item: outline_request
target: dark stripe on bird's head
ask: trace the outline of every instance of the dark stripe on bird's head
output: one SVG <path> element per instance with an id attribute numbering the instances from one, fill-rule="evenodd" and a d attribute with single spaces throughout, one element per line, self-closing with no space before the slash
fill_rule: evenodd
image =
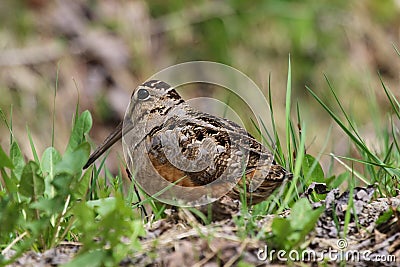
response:
<path id="1" fill-rule="evenodd" d="M 172 87 L 168 84 L 162 81 L 158 80 L 151 80 L 142 84 L 142 86 L 148 87 L 154 89 L 162 89 L 167 90 Z"/>
<path id="2" fill-rule="evenodd" d="M 181 96 L 177 93 L 175 89 L 170 89 L 172 90 L 169 90 L 165 96 L 168 98 L 176 100 L 180 100 L 181 98 Z"/>
<path id="3" fill-rule="evenodd" d="M 181 98 L 181 96 L 177 93 L 175 89 L 173 88 L 168 84 L 162 81 L 158 80 L 151 80 L 142 84 L 142 86 L 154 89 L 162 89 L 166 91 L 165 97 L 170 98 L 168 99 L 180 100 Z"/>

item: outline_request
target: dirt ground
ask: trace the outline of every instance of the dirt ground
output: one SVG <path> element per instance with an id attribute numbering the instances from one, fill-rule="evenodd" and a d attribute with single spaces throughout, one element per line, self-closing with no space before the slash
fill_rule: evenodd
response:
<path id="1" fill-rule="evenodd" d="M 146 236 L 141 240 L 142 250 L 133 255 L 129 255 L 119 264 L 122 266 L 236 266 L 240 263 L 246 263 L 252 266 L 274 265 L 278 266 L 287 265 L 283 257 L 279 261 L 276 257 L 271 260 L 268 255 L 264 254 L 268 248 L 266 241 L 249 237 L 239 238 L 240 234 L 234 218 L 238 213 L 240 204 L 224 198 L 219 205 L 225 208 L 225 215 L 208 225 L 201 224 L 192 213 L 186 210 L 171 211 L 171 215 L 164 219 L 146 225 Z M 295 266 L 306 265 L 313 266 L 324 264 L 331 266 L 336 266 L 340 264 L 339 256 L 343 258 L 347 266 L 400 266 L 400 221 L 397 213 L 384 223 L 378 224 L 376 222 L 380 215 L 390 209 L 396 210 L 400 203 L 400 197 L 382 198 L 371 201 L 374 193 L 374 187 L 355 188 L 353 197 L 355 214 L 358 219 L 358 223 L 354 220 L 355 216 L 352 214 L 348 228 L 348 234 L 345 240 L 337 237 L 343 234 L 345 216 L 349 195 L 348 191 L 341 194 L 338 190 L 333 190 L 328 193 L 325 201 L 311 204 L 316 208 L 324 204 L 326 210 L 320 217 L 313 231 L 309 233 L 303 246 L 305 251 L 311 251 L 305 262 L 295 259 L 296 254 L 292 254 L 295 260 L 290 263 Z M 64 243 L 55 248 L 42 253 L 29 252 L 25 254 L 11 266 L 56 266 L 70 261 L 79 250 L 81 245 L 77 243 Z M 265 215 L 258 223 L 259 230 L 271 231 L 271 226 L 274 215 Z M 290 213 L 290 209 L 277 216 L 287 217 Z M 330 250 L 334 254 L 327 254 Z M 369 258 L 362 259 L 362 255 Z M 333 221 L 335 216 L 338 222 Z M 321 259 L 322 254 L 326 259 Z"/>

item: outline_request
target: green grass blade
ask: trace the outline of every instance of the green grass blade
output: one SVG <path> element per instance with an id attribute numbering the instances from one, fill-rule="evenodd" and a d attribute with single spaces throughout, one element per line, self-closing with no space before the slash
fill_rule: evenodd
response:
<path id="1" fill-rule="evenodd" d="M 365 146 L 365 144 L 358 139 L 344 124 L 340 119 L 324 102 L 307 86 L 306 87 L 306 88 L 312 95 L 317 101 L 329 114 L 348 136 L 359 146 L 365 149 L 362 150 L 368 150 Z M 372 157 L 376 157 L 375 156 L 371 154 L 370 156 Z"/>
<path id="2" fill-rule="evenodd" d="M 341 160 L 340 159 L 340 158 L 332 153 L 329 154 L 339 163 L 346 168 L 349 172 L 353 174 L 363 182 L 368 185 L 372 184 L 369 181 L 359 173 L 357 172 L 356 171 Z"/>
<path id="3" fill-rule="evenodd" d="M 382 163 L 371 162 L 369 161 L 353 158 L 344 156 L 340 156 L 336 155 L 334 156 L 341 159 L 343 159 L 355 162 L 361 163 L 366 165 L 375 166 L 383 168 L 395 169 L 397 167 L 392 166 Z"/>
<path id="4" fill-rule="evenodd" d="M 361 137 L 359 136 L 358 132 L 355 127 L 352 121 L 345 110 L 344 109 L 337 95 L 334 90 L 330 81 L 326 75 L 324 75 L 325 79 L 327 82 L 331 92 L 333 95 L 335 100 L 339 107 L 346 119 L 354 133 L 361 142 L 363 142 Z"/>
<path id="5" fill-rule="evenodd" d="M 0 168 L 2 168 L 6 167 L 12 169 L 14 168 L 14 166 L 11 159 L 10 159 L 0 145 Z"/>
<path id="6" fill-rule="evenodd" d="M 295 154 L 298 149 L 298 143 L 296 133 L 296 131 L 292 121 L 291 120 L 289 121 L 290 125 L 290 137 L 292 141 L 290 142 L 294 145 L 293 146 L 292 150 Z M 289 156 L 293 155 L 291 154 L 287 155 Z"/>
<path id="7" fill-rule="evenodd" d="M 297 190 L 297 183 L 300 177 L 300 173 L 304 157 L 305 147 L 305 143 L 306 129 L 305 124 L 302 125 L 303 133 L 305 133 L 301 136 L 299 149 L 296 158 L 293 175 L 293 179 L 290 184 L 289 188 L 285 196 L 283 203 L 280 208 L 279 207 L 278 213 L 283 211 L 284 208 L 288 207 L 290 201 L 292 200 L 294 191 Z"/>
<path id="8" fill-rule="evenodd" d="M 263 127 L 263 128 L 266 132 L 268 139 L 263 135 L 261 130 L 252 118 L 250 118 L 252 124 L 261 138 L 265 143 L 265 144 L 270 150 L 274 150 L 273 141 L 273 139 L 271 135 L 268 131 L 265 124 L 261 119 L 261 117 L 259 117 L 259 119 Z"/>
<path id="9" fill-rule="evenodd" d="M 271 120 L 272 124 L 274 137 L 275 145 L 280 152 L 282 151 L 281 148 L 281 144 L 279 136 L 277 133 L 277 128 L 276 126 L 274 112 L 272 100 L 272 96 L 271 79 L 271 73 L 269 74 L 268 89 L 268 99 L 270 111 Z"/>
<path id="10" fill-rule="evenodd" d="M 53 108 L 52 125 L 52 134 L 51 138 L 52 138 L 51 142 L 51 146 L 54 147 L 54 141 L 55 127 L 56 109 L 56 97 L 58 88 L 59 72 L 60 67 L 60 63 L 58 64 L 57 65 L 56 79 L 55 83 L 53 99 Z"/>
<path id="11" fill-rule="evenodd" d="M 13 142 L 13 133 L 12 135 L 13 129 L 13 106 L 11 103 L 10 110 L 10 146 Z"/>
<path id="12" fill-rule="evenodd" d="M 319 163 L 322 156 L 323 155 L 326 148 L 330 139 L 332 129 L 332 125 L 331 125 L 328 130 L 327 137 L 326 135 L 325 141 L 320 151 L 312 164 L 309 169 L 307 173 L 303 173 L 305 180 L 305 184 L 309 185 L 310 183 L 311 175 L 312 173 Z M 306 148 L 305 150 L 305 155 L 307 155 Z M 314 181 L 315 181 L 315 179 L 311 180 Z M 326 174 L 325 177 L 327 177 Z"/>
<path id="13" fill-rule="evenodd" d="M 398 135 L 396 133 L 396 127 L 394 122 L 392 118 L 391 119 L 391 124 L 392 128 L 391 133 L 393 139 L 393 143 L 395 144 L 397 151 L 399 151 L 400 153 L 400 148 L 398 139 Z"/>
<path id="14" fill-rule="evenodd" d="M 292 94 L 291 85 L 291 65 L 290 56 L 289 54 L 288 67 L 287 83 L 286 94 L 286 113 L 285 111 L 286 119 L 286 144 L 288 156 L 288 160 L 289 166 L 290 168 L 292 165 L 292 161 L 290 155 L 292 155 L 292 151 L 290 139 L 291 131 L 291 103 L 291 92 Z"/>
<path id="15" fill-rule="evenodd" d="M 328 113 L 334 120 L 350 138 L 355 144 L 367 154 L 369 158 L 373 159 L 376 163 L 382 164 L 381 160 L 374 154 L 369 150 L 363 142 L 359 140 L 359 138 L 350 131 L 344 124 L 340 119 L 323 101 L 307 86 L 306 87 L 306 88 L 312 95 L 317 101 Z M 389 169 L 384 168 L 389 174 L 394 175 L 394 173 Z"/>
<path id="16" fill-rule="evenodd" d="M 301 138 L 302 132 L 301 123 L 302 123 L 299 104 L 297 101 L 296 105 L 297 121 L 297 126 L 299 134 L 300 139 Z"/>
<path id="17" fill-rule="evenodd" d="M 30 130 L 28 126 L 26 126 L 26 128 L 30 144 L 32 153 L 35 161 L 38 164 L 40 164 L 40 161 L 35 147 L 34 144 L 31 134 Z"/>
<path id="18" fill-rule="evenodd" d="M 135 208 L 140 206 L 144 204 L 153 199 L 157 199 L 157 197 L 161 195 L 165 192 L 169 190 L 169 189 L 177 184 L 184 179 L 188 177 L 186 176 L 187 175 L 183 176 L 172 183 L 171 183 L 166 187 L 157 192 L 150 197 L 143 200 L 139 202 L 134 204 L 132 207 Z"/>
<path id="19" fill-rule="evenodd" d="M 13 134 L 12 127 L 13 126 L 9 125 L 8 121 L 2 109 L 0 107 L 0 116 L 3 122 L 6 126 L 10 133 L 11 138 L 9 139 L 13 140 L 14 138 Z M 12 111 L 11 112 L 12 114 Z"/>
<path id="20" fill-rule="evenodd" d="M 345 239 L 348 233 L 349 225 L 351 217 L 351 211 L 353 210 L 354 204 L 353 198 L 354 196 L 354 186 L 355 188 L 354 182 L 354 178 L 353 175 L 351 179 L 350 179 L 349 198 L 346 213 L 345 211 L 345 216 L 343 234 L 345 236 L 343 236 Z M 350 173 L 354 173 L 353 171 Z"/>
<path id="21" fill-rule="evenodd" d="M 392 143 L 388 146 L 389 148 L 387 150 L 386 154 L 383 160 L 383 163 L 389 162 L 391 159 L 392 154 L 394 145 L 394 143 Z"/>
<path id="22" fill-rule="evenodd" d="M 287 165 L 285 163 L 283 154 L 281 144 L 279 137 L 277 133 L 276 125 L 274 115 L 272 100 L 271 77 L 271 73 L 269 74 L 268 87 L 268 99 L 270 111 L 270 116 L 272 125 L 273 135 L 273 139 L 274 143 L 273 146 L 274 158 L 277 158 L 278 163 L 282 164 L 283 166 Z M 262 120 L 261 122 L 265 131 L 268 132 L 267 128 L 264 124 Z"/>
<path id="23" fill-rule="evenodd" d="M 79 116 L 79 111 L 80 99 L 80 95 L 78 87 L 75 79 L 73 77 L 73 81 L 75 85 L 75 87 L 77 91 L 77 102 L 75 110 L 75 114 L 73 122 L 73 125 L 75 125 L 76 121 Z"/>
<path id="24" fill-rule="evenodd" d="M 381 84 L 383 88 L 388 99 L 389 100 L 392 107 L 392 108 L 396 114 L 399 119 L 400 119 L 400 105 L 396 98 L 390 90 L 391 89 L 387 88 L 382 79 L 381 75 L 378 73 Z"/>

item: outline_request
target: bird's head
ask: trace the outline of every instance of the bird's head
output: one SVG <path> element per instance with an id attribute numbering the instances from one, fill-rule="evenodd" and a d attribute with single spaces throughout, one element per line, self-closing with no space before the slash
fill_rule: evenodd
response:
<path id="1" fill-rule="evenodd" d="M 125 122 L 126 124 L 130 123 L 136 127 L 139 124 L 147 124 L 152 122 L 156 123 L 160 123 L 160 119 L 163 119 L 172 108 L 176 107 L 184 102 L 180 95 L 175 90 L 175 89 L 165 82 L 157 80 L 152 80 L 144 83 L 136 88 L 133 92 L 131 97 L 129 109 L 125 117 Z"/>
<path id="2" fill-rule="evenodd" d="M 137 87 L 132 93 L 129 106 L 124 119 L 96 150 L 92 153 L 87 163 L 84 168 L 89 166 L 109 148 L 116 142 L 122 138 L 123 134 L 129 133 L 130 138 L 129 142 L 133 144 L 143 139 L 154 127 L 161 126 L 165 121 L 166 116 L 172 109 L 181 107 L 179 105 L 185 105 L 185 101 L 181 97 L 175 90 L 175 89 L 165 82 L 157 80 L 150 80 Z"/>

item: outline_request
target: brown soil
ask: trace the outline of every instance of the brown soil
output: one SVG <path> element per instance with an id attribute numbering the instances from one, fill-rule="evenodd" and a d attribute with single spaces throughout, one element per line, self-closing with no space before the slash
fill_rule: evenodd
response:
<path id="1" fill-rule="evenodd" d="M 177 211 L 172 211 L 169 217 L 146 225 L 147 234 L 141 241 L 143 250 L 127 257 L 119 266 L 237 266 L 239 262 L 248 263 L 258 267 L 267 264 L 281 265 L 288 262 L 273 260 L 260 260 L 257 255 L 264 249 L 267 244 L 264 240 L 249 237 L 240 231 L 232 217 L 223 219 L 226 215 L 208 225 L 201 224 L 195 216 L 187 210 L 181 209 Z M 348 226 L 348 235 L 344 241 L 338 237 L 338 233 L 343 233 L 344 220 L 349 198 L 349 192 L 340 194 L 338 190 L 333 190 L 328 193 L 325 201 L 312 204 L 316 207 L 326 205 L 325 211 L 321 216 L 315 228 L 308 236 L 303 248 L 316 252 L 331 251 L 340 251 L 345 258 L 355 251 L 363 253 L 367 251 L 369 258 L 384 257 L 387 261 L 371 261 L 354 258 L 356 254 L 351 258 L 347 258 L 346 265 L 361 266 L 400 266 L 400 222 L 396 213 L 387 222 L 377 225 L 375 222 L 382 213 L 390 209 L 396 209 L 400 204 L 400 197 L 386 198 L 381 198 L 371 201 L 374 191 L 374 188 L 355 188 L 353 197 L 355 209 L 353 211 L 359 220 L 356 224 L 353 213 Z M 64 243 L 41 254 L 32 252 L 27 253 L 11 266 L 56 266 L 69 261 L 78 252 L 80 245 L 72 243 Z M 234 217 L 239 213 L 239 204 L 224 197 L 222 206 Z M 258 227 L 267 231 L 271 231 L 271 225 L 274 215 L 265 215 L 258 223 Z M 324 260 L 330 266 L 339 265 L 340 261 L 333 260 Z M 317 264 L 318 260 L 305 262 L 309 266 Z M 296 266 L 304 264 L 298 260 L 291 263 Z M 289 210 L 278 216 L 284 217 L 291 213 Z M 222 207 L 216 207 L 213 212 L 220 212 Z M 347 246 L 342 251 L 338 246 Z M 335 215 L 338 223 L 333 220 Z"/>

